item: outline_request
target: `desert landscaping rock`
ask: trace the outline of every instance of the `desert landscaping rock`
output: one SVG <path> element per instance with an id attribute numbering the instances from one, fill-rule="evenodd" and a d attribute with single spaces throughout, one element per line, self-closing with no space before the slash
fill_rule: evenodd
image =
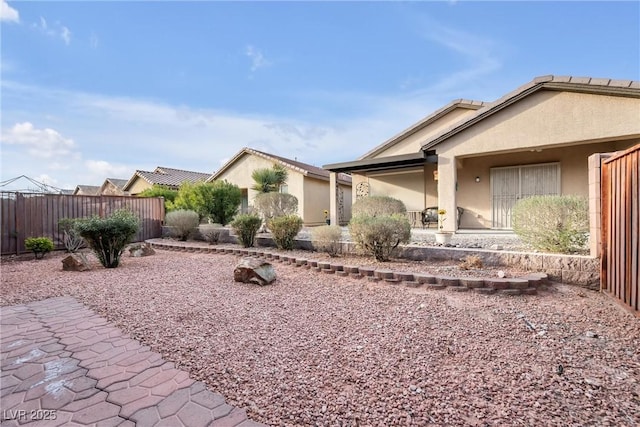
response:
<path id="1" fill-rule="evenodd" d="M 126 258 L 118 269 L 104 269 L 91 257 L 92 270 L 78 274 L 60 270 L 61 255 L 53 254 L 45 259 L 3 263 L 1 305 L 5 306 L 69 294 L 165 359 L 225 398 L 228 405 L 245 409 L 250 419 L 274 426 L 345 425 L 390 426 L 497 426 L 598 425 L 633 426 L 640 425 L 640 321 L 604 294 L 566 285 L 551 284 L 536 295 L 486 295 L 476 292 L 433 291 L 425 282 L 416 288 L 324 274 L 279 263 L 277 281 L 266 287 L 234 285 L 232 273 L 239 260 L 234 254 L 210 254 L 159 250 L 154 257 Z M 438 265 L 371 263 L 368 271 L 387 270 L 411 272 L 418 283 L 422 275 L 446 277 L 454 273 L 450 265 L 445 272 Z M 173 411 L 177 402 L 163 404 L 163 415 Z M 516 315 L 520 313 L 537 329 L 532 330 Z M 340 260 L 345 265 L 362 265 L 351 260 Z M 587 338 L 587 331 L 597 334 L 598 338 Z M 497 292 L 491 288 L 478 288 L 482 292 Z M 495 278 L 495 269 L 486 271 Z"/>
<path id="2" fill-rule="evenodd" d="M 270 263 L 254 257 L 246 257 L 248 258 L 243 258 L 239 264 L 237 264 L 233 272 L 234 280 L 237 282 L 250 283 L 255 283 L 261 286 L 265 286 L 274 282 L 276 278 L 276 274 L 274 268 Z"/>

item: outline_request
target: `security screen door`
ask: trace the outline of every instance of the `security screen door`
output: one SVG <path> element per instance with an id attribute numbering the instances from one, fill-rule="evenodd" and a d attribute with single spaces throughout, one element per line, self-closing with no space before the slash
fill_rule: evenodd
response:
<path id="1" fill-rule="evenodd" d="M 512 208 L 519 199 L 535 195 L 560 195 L 560 163 L 555 163 L 521 166 L 491 168 L 492 227 L 496 229 L 512 229 L 511 221 Z"/>

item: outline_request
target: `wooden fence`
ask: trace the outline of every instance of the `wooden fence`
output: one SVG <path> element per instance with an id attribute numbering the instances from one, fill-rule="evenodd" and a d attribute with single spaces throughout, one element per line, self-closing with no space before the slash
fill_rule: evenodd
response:
<path id="1" fill-rule="evenodd" d="M 640 252 L 640 144 L 627 150 L 604 161 L 601 170 L 602 213 L 601 290 L 608 292 L 636 314 L 640 316 L 640 264 L 638 259 Z"/>
<path id="2" fill-rule="evenodd" d="M 141 198 L 126 196 L 85 196 L 30 193 L 0 192 L 1 255 L 27 253 L 24 243 L 26 237 L 50 237 L 55 243 L 57 249 L 65 248 L 61 242 L 62 234 L 58 227 L 58 221 L 63 218 L 81 218 L 96 215 L 104 217 L 119 209 L 126 208 L 134 212 L 140 220 L 140 228 L 133 241 L 142 241 L 146 239 L 160 237 L 162 232 L 162 223 L 164 219 L 164 198 Z"/>

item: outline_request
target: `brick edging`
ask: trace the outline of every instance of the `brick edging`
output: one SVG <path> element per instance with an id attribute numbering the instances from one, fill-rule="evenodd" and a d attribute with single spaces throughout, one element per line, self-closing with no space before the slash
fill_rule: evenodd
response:
<path id="1" fill-rule="evenodd" d="M 385 269 L 377 269 L 371 266 L 346 266 L 341 263 L 297 257 L 290 255 L 265 251 L 255 248 L 234 248 L 195 244 L 191 242 L 161 242 L 150 240 L 145 242 L 155 249 L 186 252 L 230 254 L 241 256 L 252 256 L 311 270 L 325 274 L 331 274 L 341 277 L 364 278 L 369 281 L 401 285 L 413 288 L 424 287 L 430 289 L 447 289 L 457 291 L 474 291 L 481 294 L 489 294 L 498 293 L 508 295 L 536 295 L 538 290 L 545 290 L 549 284 L 549 279 L 546 273 L 533 272 L 517 278 L 491 278 L 455 277 L 396 271 Z"/>

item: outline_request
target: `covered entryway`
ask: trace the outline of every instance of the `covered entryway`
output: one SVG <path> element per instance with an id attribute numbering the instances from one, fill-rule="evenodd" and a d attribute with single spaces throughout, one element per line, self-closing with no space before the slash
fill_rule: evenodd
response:
<path id="1" fill-rule="evenodd" d="M 492 228 L 499 229 L 512 229 L 511 216 L 513 207 L 519 199 L 539 195 L 559 195 L 561 191 L 560 164 L 554 163 L 532 165 L 490 168 L 492 211 Z"/>

